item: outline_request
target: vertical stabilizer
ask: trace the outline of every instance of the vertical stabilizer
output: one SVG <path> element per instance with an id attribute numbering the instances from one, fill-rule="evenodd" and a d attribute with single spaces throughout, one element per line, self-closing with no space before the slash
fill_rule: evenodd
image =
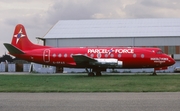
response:
<path id="1" fill-rule="evenodd" d="M 46 48 L 48 47 L 34 44 L 29 40 L 24 27 L 22 24 L 18 24 L 15 28 L 11 44 L 16 47 L 22 50 L 29 50 L 41 48 Z"/>

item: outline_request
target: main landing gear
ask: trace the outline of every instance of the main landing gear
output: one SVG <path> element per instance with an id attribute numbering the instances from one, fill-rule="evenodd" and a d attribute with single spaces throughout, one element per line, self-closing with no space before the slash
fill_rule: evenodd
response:
<path id="1" fill-rule="evenodd" d="M 88 72 L 88 76 L 96 76 L 94 75 L 98 76 L 101 76 L 102 75 L 101 70 L 97 69 L 89 69 L 89 71 L 86 67 L 86 71 Z"/>

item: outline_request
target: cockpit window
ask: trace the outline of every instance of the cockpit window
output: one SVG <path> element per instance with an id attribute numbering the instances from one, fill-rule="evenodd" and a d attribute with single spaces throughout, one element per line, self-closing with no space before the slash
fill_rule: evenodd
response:
<path id="1" fill-rule="evenodd" d="M 162 50 L 159 50 L 155 53 L 159 54 L 163 54 Z"/>

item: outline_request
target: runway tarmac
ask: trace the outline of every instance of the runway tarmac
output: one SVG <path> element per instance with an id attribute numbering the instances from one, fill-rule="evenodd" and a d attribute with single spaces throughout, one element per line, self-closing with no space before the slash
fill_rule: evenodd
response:
<path id="1" fill-rule="evenodd" d="M 0 111 L 179 111 L 180 109 L 180 92 L 155 92 L 151 93 L 0 93 Z"/>

